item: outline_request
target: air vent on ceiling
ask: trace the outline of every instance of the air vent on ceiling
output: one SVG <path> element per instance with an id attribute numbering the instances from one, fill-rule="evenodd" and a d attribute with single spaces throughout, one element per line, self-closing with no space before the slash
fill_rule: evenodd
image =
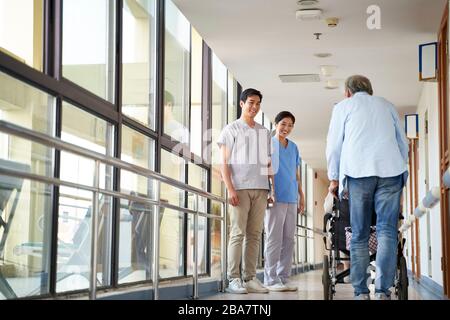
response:
<path id="1" fill-rule="evenodd" d="M 301 83 L 316 82 L 320 82 L 320 78 L 319 74 L 290 74 L 288 75 L 279 75 L 280 80 L 284 83 Z"/>

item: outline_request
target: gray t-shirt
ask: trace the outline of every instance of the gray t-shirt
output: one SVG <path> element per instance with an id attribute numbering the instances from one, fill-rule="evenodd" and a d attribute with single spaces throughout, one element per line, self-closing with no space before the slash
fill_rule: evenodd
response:
<path id="1" fill-rule="evenodd" d="M 231 151 L 229 162 L 232 183 L 236 190 L 257 189 L 269 190 L 268 173 L 268 166 L 271 155 L 271 141 L 270 132 L 263 126 L 257 123 L 252 129 L 243 119 L 238 119 L 225 127 L 222 131 L 217 142 L 220 149 L 223 144 Z"/>

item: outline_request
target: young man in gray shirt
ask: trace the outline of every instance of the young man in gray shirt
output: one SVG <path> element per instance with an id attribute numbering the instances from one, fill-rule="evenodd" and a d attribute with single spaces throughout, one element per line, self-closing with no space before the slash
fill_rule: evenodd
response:
<path id="1" fill-rule="evenodd" d="M 228 274 L 229 284 L 226 291 L 232 293 L 268 293 L 268 289 L 263 286 L 256 277 L 256 268 L 258 252 L 263 225 L 265 211 L 268 200 L 274 201 L 272 192 L 269 198 L 269 176 L 273 180 L 270 161 L 271 153 L 271 143 L 270 132 L 260 124 L 256 123 L 254 119 L 259 111 L 262 98 L 262 94 L 256 89 L 247 89 L 240 95 L 240 104 L 242 111 L 240 119 L 228 124 L 221 133 L 217 142 L 219 146 L 221 155 L 221 173 L 227 189 L 230 203 L 233 207 L 230 217 L 231 228 L 228 249 Z M 243 263 L 241 276 L 240 269 L 241 257 Z"/>

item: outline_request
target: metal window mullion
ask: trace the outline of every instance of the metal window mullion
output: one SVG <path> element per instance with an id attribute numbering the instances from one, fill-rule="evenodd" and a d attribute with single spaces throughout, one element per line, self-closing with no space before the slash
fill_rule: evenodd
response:
<path id="1" fill-rule="evenodd" d="M 90 275 L 89 296 L 90 300 L 96 300 L 97 284 L 97 264 L 98 242 L 98 232 L 99 206 L 99 185 L 100 165 L 100 161 L 96 159 L 95 163 L 94 180 L 94 188 L 96 189 L 93 193 L 93 200 L 91 218 L 91 241 L 90 264 Z"/>

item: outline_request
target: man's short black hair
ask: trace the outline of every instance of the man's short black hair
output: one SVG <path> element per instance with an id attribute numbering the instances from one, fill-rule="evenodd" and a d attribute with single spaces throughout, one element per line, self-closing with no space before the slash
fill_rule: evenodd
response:
<path id="1" fill-rule="evenodd" d="M 288 111 L 283 111 L 279 113 L 278 114 L 275 118 L 275 124 L 277 124 L 285 118 L 291 118 L 292 122 L 295 123 L 295 118 L 293 114 Z"/>
<path id="2" fill-rule="evenodd" d="M 248 97 L 253 96 L 257 96 L 260 98 L 260 102 L 262 102 L 262 97 L 263 97 L 260 91 L 257 90 L 252 88 L 250 88 L 243 91 L 240 96 L 240 101 L 244 102 L 245 103 Z"/>

